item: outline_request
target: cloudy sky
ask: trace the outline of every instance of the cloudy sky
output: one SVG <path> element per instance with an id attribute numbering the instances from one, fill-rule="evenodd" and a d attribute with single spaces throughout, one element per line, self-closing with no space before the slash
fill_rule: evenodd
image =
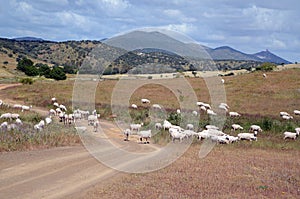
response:
<path id="1" fill-rule="evenodd" d="M 300 0 L 286 0 L 282 1 L 272 0 L 254 0 L 250 1 L 232 0 L 113 0 L 0 0 L 0 37 L 12 38 L 26 36 L 40 37 L 44 39 L 57 41 L 74 40 L 97 40 L 111 37 L 122 32 L 147 27 L 158 27 L 181 32 L 199 43 L 213 48 L 226 45 L 247 53 L 255 53 L 266 49 L 292 62 L 300 61 Z"/>

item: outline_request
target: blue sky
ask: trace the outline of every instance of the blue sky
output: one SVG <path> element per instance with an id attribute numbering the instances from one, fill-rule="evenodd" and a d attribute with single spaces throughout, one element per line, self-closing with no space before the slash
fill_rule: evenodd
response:
<path id="1" fill-rule="evenodd" d="M 249 1 L 231 0 L 115 0 L 10 0 L 0 0 L 0 36 L 10 38 L 26 36 L 40 37 L 45 39 L 58 41 L 73 40 L 98 40 L 111 37 L 122 32 L 147 27 L 158 27 L 181 32 L 199 43 L 213 48 L 226 45 L 247 53 L 255 53 L 262 50 L 268 49 L 272 52 L 292 62 L 300 61 L 300 0 L 292 0 L 279 1 L 273 0 L 255 0 Z"/>

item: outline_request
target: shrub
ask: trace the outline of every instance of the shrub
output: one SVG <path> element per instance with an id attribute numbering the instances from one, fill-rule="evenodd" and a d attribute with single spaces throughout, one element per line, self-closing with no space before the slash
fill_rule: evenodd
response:
<path id="1" fill-rule="evenodd" d="M 31 84 L 29 85 L 33 84 L 34 80 L 31 78 L 22 78 L 19 82 L 23 84 Z"/>
<path id="2" fill-rule="evenodd" d="M 264 63 L 263 63 L 255 69 L 257 70 L 266 71 L 270 71 L 274 70 L 274 69 L 276 65 L 273 63 L 266 62 Z"/>

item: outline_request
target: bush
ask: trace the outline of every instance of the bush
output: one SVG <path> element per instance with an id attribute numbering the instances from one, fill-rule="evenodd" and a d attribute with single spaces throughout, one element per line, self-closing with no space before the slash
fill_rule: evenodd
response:
<path id="1" fill-rule="evenodd" d="M 29 59 L 25 57 L 23 58 L 19 60 L 18 59 L 17 70 L 19 70 L 23 72 L 25 72 L 26 68 L 26 67 L 31 66 L 33 66 L 34 63 Z"/>
<path id="2" fill-rule="evenodd" d="M 19 82 L 23 84 L 31 84 L 29 85 L 33 84 L 34 80 L 31 78 L 22 78 Z"/>
<path id="3" fill-rule="evenodd" d="M 264 63 L 263 63 L 255 69 L 257 70 L 266 71 L 270 71 L 275 70 L 273 69 L 277 66 L 273 63 L 266 62 Z"/>
<path id="4" fill-rule="evenodd" d="M 50 72 L 50 78 L 57 80 L 65 80 L 67 78 L 65 73 L 64 72 L 62 68 L 58 67 L 54 67 Z"/>

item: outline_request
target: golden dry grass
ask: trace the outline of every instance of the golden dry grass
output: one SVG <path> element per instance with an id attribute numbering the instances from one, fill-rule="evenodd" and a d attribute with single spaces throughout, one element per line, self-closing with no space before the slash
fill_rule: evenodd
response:
<path id="1" fill-rule="evenodd" d="M 215 147 L 209 155 L 203 159 L 198 158 L 199 146 L 194 145 L 181 157 L 177 161 L 165 168 L 154 172 L 143 174 L 123 174 L 123 178 L 101 183 L 84 193 L 84 198 L 182 198 L 299 198 L 300 192 L 300 159 L 294 157 L 299 157 L 299 151 L 264 150 L 256 149 L 231 149 L 224 146 Z"/>

